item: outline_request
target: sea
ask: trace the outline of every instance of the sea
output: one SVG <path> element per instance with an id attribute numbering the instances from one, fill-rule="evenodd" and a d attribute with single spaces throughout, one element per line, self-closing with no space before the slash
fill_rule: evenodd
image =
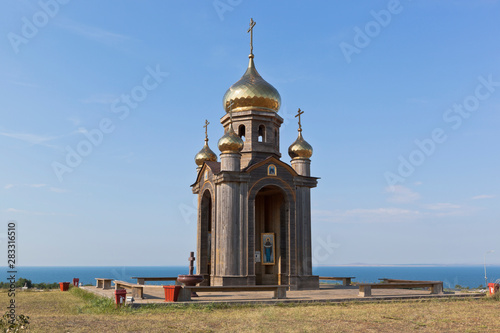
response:
<path id="1" fill-rule="evenodd" d="M 355 277 L 354 282 L 377 283 L 382 278 L 420 280 L 434 280 L 443 281 L 445 288 L 453 289 L 458 285 L 463 287 L 476 288 L 485 285 L 484 265 L 456 266 L 419 265 L 398 265 L 396 266 L 329 266 L 313 267 L 313 275 L 325 276 Z M 76 277 L 83 284 L 95 284 L 95 278 L 108 278 L 131 282 L 137 282 L 131 277 L 172 277 L 182 274 L 188 274 L 188 268 L 184 266 L 99 266 L 91 267 L 87 266 L 43 267 L 29 267 L 19 266 L 17 270 L 16 279 L 23 278 L 28 279 L 35 283 L 71 282 Z M 488 283 L 495 282 L 500 283 L 500 266 L 486 265 Z M 169 282 L 158 282 L 155 284 L 169 284 Z M 8 268 L 4 267 L 2 271 L 6 272 Z M 4 281 L 9 277 L 6 273 Z M 153 285 L 154 282 L 147 282 Z"/>

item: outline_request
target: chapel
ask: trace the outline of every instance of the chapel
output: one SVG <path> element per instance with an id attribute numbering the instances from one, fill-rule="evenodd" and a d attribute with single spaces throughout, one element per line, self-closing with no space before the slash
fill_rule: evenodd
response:
<path id="1" fill-rule="evenodd" d="M 290 285 L 290 290 L 319 289 L 319 277 L 312 274 L 311 234 L 311 201 L 310 190 L 317 186 L 318 178 L 310 176 L 310 167 L 313 148 L 303 139 L 301 117 L 304 112 L 298 109 L 298 137 L 287 149 L 291 160 L 289 164 L 281 160 L 280 145 L 280 129 L 283 119 L 278 113 L 282 99 L 276 88 L 262 78 L 255 66 L 253 50 L 253 29 L 256 23 L 251 19 L 250 28 L 250 52 L 248 66 L 242 77 L 227 90 L 223 97 L 223 110 L 220 122 L 224 129 L 224 134 L 218 141 L 219 158 L 208 145 L 208 120 L 205 121 L 205 144 L 195 157 L 197 176 L 191 190 L 198 196 L 197 242 L 197 273 L 205 278 L 201 285 L 225 286 L 238 285 Z"/>

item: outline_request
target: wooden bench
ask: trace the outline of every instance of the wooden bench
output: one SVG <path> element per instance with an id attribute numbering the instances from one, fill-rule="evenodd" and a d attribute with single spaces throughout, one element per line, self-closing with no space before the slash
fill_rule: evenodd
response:
<path id="1" fill-rule="evenodd" d="M 137 280 L 137 284 L 143 285 L 148 281 L 175 281 L 176 286 L 181 284 L 178 282 L 177 281 L 177 277 L 131 277 L 131 279 L 135 279 Z"/>
<path id="2" fill-rule="evenodd" d="M 96 288 L 109 289 L 111 289 L 111 281 L 113 281 L 113 279 L 101 278 L 95 278 L 96 280 Z"/>
<path id="3" fill-rule="evenodd" d="M 384 278 L 380 278 L 379 280 L 383 283 L 410 283 L 414 282 L 418 283 L 423 282 L 440 282 L 438 281 L 431 281 L 413 280 L 393 279 L 385 278 Z"/>
<path id="4" fill-rule="evenodd" d="M 440 282 L 438 281 L 431 281 L 413 280 L 395 279 L 383 278 L 379 278 L 379 280 L 383 283 L 421 283 L 426 282 L 431 283 Z M 428 289 L 427 287 L 426 289 Z"/>
<path id="5" fill-rule="evenodd" d="M 432 294 L 443 294 L 443 281 L 421 281 L 401 280 L 404 281 L 412 281 L 410 282 L 401 282 L 379 283 L 364 283 L 358 284 L 359 288 L 359 297 L 365 297 L 372 296 L 371 291 L 373 289 L 401 289 L 424 288 L 430 288 Z"/>
<path id="6" fill-rule="evenodd" d="M 143 285 L 135 284 L 123 281 L 115 280 L 114 279 L 115 289 L 115 290 L 122 289 L 131 289 L 132 291 L 132 297 L 136 298 L 140 298 L 143 299 L 144 297 L 143 288 L 144 290 L 145 285 Z"/>
<path id="7" fill-rule="evenodd" d="M 273 291 L 273 299 L 286 299 L 286 289 L 290 287 L 289 285 L 251 285 L 249 286 L 184 286 L 179 294 L 178 301 L 191 301 L 191 292 L 224 292 L 257 291 Z"/>
<path id="8" fill-rule="evenodd" d="M 319 277 L 319 280 L 338 280 L 343 282 L 343 286 L 347 286 L 351 285 L 351 280 L 355 278 L 356 277 Z"/>

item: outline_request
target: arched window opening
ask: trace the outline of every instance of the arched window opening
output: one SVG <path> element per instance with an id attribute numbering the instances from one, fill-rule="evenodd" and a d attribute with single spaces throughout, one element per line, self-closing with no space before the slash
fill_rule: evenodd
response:
<path id="1" fill-rule="evenodd" d="M 276 128 L 274 131 L 274 142 L 277 148 L 279 145 L 278 136 L 278 132 Z"/>
<path id="2" fill-rule="evenodd" d="M 238 128 L 238 135 L 244 142 L 245 140 L 245 127 L 244 125 L 240 125 Z"/>
<path id="3" fill-rule="evenodd" d="M 199 250 L 201 250 L 201 253 L 199 261 L 199 268 L 200 274 L 209 275 L 211 274 L 211 270 L 212 248 L 212 228 L 213 224 L 212 217 L 214 213 L 212 202 L 212 197 L 210 192 L 208 189 L 204 191 L 199 204 L 199 209 L 200 217 L 199 224 L 201 232 L 201 237 L 199 245 Z"/>
<path id="4" fill-rule="evenodd" d="M 258 142 L 265 142 L 265 126 L 263 125 L 259 125 L 258 132 Z"/>

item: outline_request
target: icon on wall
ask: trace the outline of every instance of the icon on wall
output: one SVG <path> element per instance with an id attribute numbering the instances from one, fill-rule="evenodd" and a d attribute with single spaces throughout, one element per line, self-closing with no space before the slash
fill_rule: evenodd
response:
<path id="1" fill-rule="evenodd" d="M 268 175 L 272 176 L 276 176 L 277 174 L 276 166 L 272 164 L 268 166 Z"/>
<path id="2" fill-rule="evenodd" d="M 262 264 L 265 265 L 274 265 L 275 263 L 275 234 L 273 233 L 262 233 L 261 241 L 262 247 Z"/>

